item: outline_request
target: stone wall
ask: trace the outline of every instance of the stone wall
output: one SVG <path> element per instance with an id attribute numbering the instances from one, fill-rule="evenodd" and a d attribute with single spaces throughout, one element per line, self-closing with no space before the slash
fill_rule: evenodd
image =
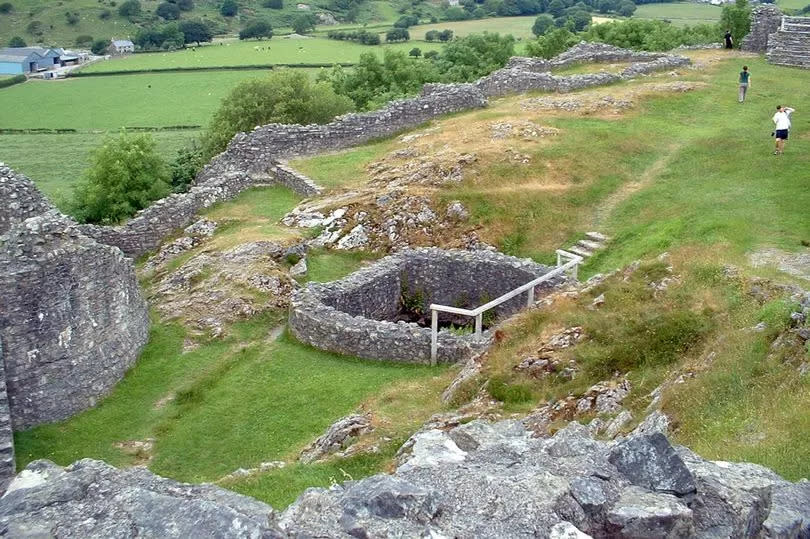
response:
<path id="1" fill-rule="evenodd" d="M 4 370 L 0 361 L 0 492 L 4 492 L 8 482 L 16 471 L 13 430 Z M 0 360 L 3 358 L 3 342 L 0 338 Z"/>
<path id="2" fill-rule="evenodd" d="M 0 236 L 0 338 L 12 423 L 15 430 L 46 422 L 61 420 L 92 406 L 115 385 L 136 359 L 148 336 L 148 314 L 146 304 L 140 293 L 131 260 L 125 258 L 119 249 L 99 243 L 82 235 L 74 223 L 54 210 L 16 225 L 4 236 Z"/>
<path id="3" fill-rule="evenodd" d="M 4 234 L 14 225 L 23 221 L 29 217 L 39 215 L 53 209 L 52 205 L 36 187 L 30 179 L 23 175 L 14 171 L 0 162 L 0 234 Z"/>
<path id="4" fill-rule="evenodd" d="M 429 328 L 396 320 L 402 295 L 421 302 L 423 312 L 428 313 L 430 303 L 467 308 L 474 308 L 534 279 L 547 273 L 551 269 L 530 261 L 488 251 L 443 250 L 431 248 L 404 251 L 384 259 L 341 280 L 328 284 L 312 283 L 293 294 L 289 318 L 290 329 L 298 339 L 318 348 L 363 358 L 429 364 L 431 333 Z M 480 339 L 470 335 L 459 335 L 440 330 L 438 340 L 438 361 L 449 363 L 460 361 L 485 348 L 490 342 L 490 332 L 486 330 Z M 522 295 L 494 309 L 499 320 L 508 316 L 525 306 L 526 296 Z M 563 280 L 559 279 L 536 288 L 536 296 Z"/>
<path id="5" fill-rule="evenodd" d="M 751 12 L 751 26 L 749 34 L 744 38 L 740 46 L 741 50 L 752 52 L 765 52 L 768 48 L 768 43 L 769 35 L 777 31 L 781 24 L 783 14 L 777 6 L 770 4 L 764 4 L 754 8 Z"/>
<path id="6" fill-rule="evenodd" d="M 810 68 L 810 17 L 795 17 L 783 16 L 782 26 L 774 33 L 769 36 L 766 57 L 769 63 L 774 64 L 806 68 Z"/>

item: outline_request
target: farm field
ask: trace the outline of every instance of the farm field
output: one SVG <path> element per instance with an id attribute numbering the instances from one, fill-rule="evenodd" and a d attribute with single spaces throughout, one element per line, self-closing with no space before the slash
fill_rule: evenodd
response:
<path id="1" fill-rule="evenodd" d="M 462 37 L 474 33 L 491 32 L 489 33 L 510 34 L 519 39 L 534 39 L 531 29 L 537 16 L 521 16 L 519 17 L 503 17 L 462 21 L 451 21 L 413 26 L 408 29 L 412 39 L 423 40 L 427 31 L 448 29 L 453 30 L 455 36 Z"/>
<path id="2" fill-rule="evenodd" d="M 108 132 L 94 132 L 55 134 L 0 134 L 0 160 L 35 181 L 36 185 L 58 206 L 62 207 L 66 199 L 71 193 L 74 186 L 90 163 L 91 152 L 101 144 L 105 136 L 118 132 L 112 129 Z M 200 130 L 179 130 L 175 131 L 154 131 L 150 133 L 157 142 L 157 148 L 162 157 L 168 161 L 175 158 L 178 150 L 190 140 L 199 134 Z M 49 148 L 48 157 L 44 158 L 40 148 Z"/>
<path id="3" fill-rule="evenodd" d="M 303 39 L 286 39 L 282 37 L 264 41 L 223 41 L 209 45 L 172 52 L 146 53 L 127 56 L 93 64 L 83 71 L 93 73 L 134 70 L 197 67 L 244 66 L 268 64 L 321 63 L 356 63 L 362 53 L 374 52 L 382 55 L 385 48 L 407 52 L 414 46 L 411 42 L 377 46 L 368 46 L 355 43 L 316 37 Z M 441 44 L 420 43 L 419 46 L 425 50 L 440 50 Z"/>
<path id="4" fill-rule="evenodd" d="M 634 18 L 649 19 L 666 19 L 679 26 L 685 26 L 705 23 L 710 24 L 719 21 L 721 14 L 722 8 L 718 6 L 713 6 L 709 4 L 702 4 L 687 2 L 678 2 L 676 3 L 656 3 L 639 5 L 633 15 Z"/>
<path id="5" fill-rule="evenodd" d="M 783 9 L 800 9 L 810 4 L 809 0 L 778 0 L 774 3 L 779 7 Z"/>

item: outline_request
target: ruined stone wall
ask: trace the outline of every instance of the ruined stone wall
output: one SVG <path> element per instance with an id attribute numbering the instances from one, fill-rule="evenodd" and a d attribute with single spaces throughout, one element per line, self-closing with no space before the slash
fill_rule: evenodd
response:
<path id="1" fill-rule="evenodd" d="M 136 359 L 148 336 L 148 314 L 146 304 L 140 293 L 131 260 L 125 258 L 119 249 L 99 243 L 82 235 L 74 223 L 54 210 L 14 226 L 5 236 L 0 236 L 0 338 L 12 423 L 16 430 L 47 422 L 61 420 L 92 406 L 116 384 Z M 0 437 L 2 433 L 2 410 L 0 410 Z"/>
<path id="2" fill-rule="evenodd" d="M 373 359 L 426 364 L 430 362 L 431 330 L 412 323 L 393 322 L 397 314 L 401 295 L 419 299 L 426 314 L 431 303 L 474 308 L 548 272 L 549 268 L 532 262 L 489 251 L 442 250 L 434 248 L 407 250 L 386 258 L 341 280 L 328 284 L 312 283 L 293 294 L 289 318 L 290 329 L 298 339 L 315 347 L 343 354 Z M 469 357 L 489 345 L 490 333 L 485 331 L 481 339 L 471 335 L 456 335 L 448 331 L 439 331 L 438 362 L 453 363 Z M 506 317 L 525 305 L 526 296 L 522 295 L 496 308 L 498 317 Z M 545 290 L 563 280 L 559 280 L 537 288 L 537 298 Z"/>
<path id="3" fill-rule="evenodd" d="M 781 24 L 783 14 L 777 6 L 770 4 L 763 4 L 753 9 L 751 13 L 751 27 L 750 32 L 743 40 L 740 48 L 745 51 L 754 52 L 766 52 L 768 45 L 769 35 L 777 31 Z"/>
<path id="4" fill-rule="evenodd" d="M 29 217 L 39 215 L 53 209 L 52 205 L 36 187 L 30 179 L 23 175 L 14 171 L 0 162 L 0 234 L 4 234 L 14 225 L 23 221 Z"/>
<path id="5" fill-rule="evenodd" d="M 4 370 L 0 361 L 0 493 L 4 491 L 8 482 L 16 471 L 13 430 Z M 0 338 L 0 359 L 1 361 L 3 356 L 3 342 Z"/>

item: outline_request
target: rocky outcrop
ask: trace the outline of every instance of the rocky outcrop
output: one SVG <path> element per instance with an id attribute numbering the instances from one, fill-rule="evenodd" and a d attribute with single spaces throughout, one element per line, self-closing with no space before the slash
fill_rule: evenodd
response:
<path id="1" fill-rule="evenodd" d="M 776 6 L 772 4 L 762 4 L 752 9 L 750 17 L 751 21 L 750 32 L 745 36 L 740 46 L 741 50 L 752 52 L 766 52 L 768 48 L 769 36 L 778 30 L 781 25 L 783 15 L 780 9 Z"/>
<path id="2" fill-rule="evenodd" d="M 93 405 L 115 385 L 133 363 L 148 337 L 148 319 L 147 306 L 139 291 L 131 260 L 125 258 L 119 249 L 101 244 L 83 235 L 75 224 L 54 210 L 18 224 L 0 239 L 0 338 L 3 344 L 2 357 L 13 425 L 17 430 L 45 422 L 62 420 Z"/>
<path id="3" fill-rule="evenodd" d="M 279 538 L 286 536 L 273 524 L 273 509 L 258 501 L 212 485 L 189 485 L 156 476 L 144 468 L 118 470 L 102 462 L 84 459 L 64 469 L 47 461 L 34 461 L 17 476 L 0 502 L 0 536 L 11 537 L 105 538 L 149 537 L 184 538 L 190 537 Z"/>
<path id="4" fill-rule="evenodd" d="M 44 461 L 34 462 L 18 476 L 0 502 L 0 533 L 12 536 L 101 537 L 162 536 L 383 538 L 388 537 L 475 537 L 490 538 L 579 537 L 645 538 L 654 537 L 757 537 L 804 538 L 810 533 L 810 482 L 790 483 L 766 468 L 754 464 L 706 461 L 684 447 L 673 447 L 662 434 L 636 435 L 616 443 L 593 440 L 584 426 L 574 422 L 550 438 L 534 438 L 518 420 L 487 423 L 476 420 L 448 430 L 421 430 L 406 445 L 410 452 L 392 475 L 379 475 L 326 488 L 310 488 L 277 517 L 268 506 L 210 485 L 191 486 L 156 477 L 144 469 L 117 470 L 97 461 L 84 460 L 64 469 Z"/>

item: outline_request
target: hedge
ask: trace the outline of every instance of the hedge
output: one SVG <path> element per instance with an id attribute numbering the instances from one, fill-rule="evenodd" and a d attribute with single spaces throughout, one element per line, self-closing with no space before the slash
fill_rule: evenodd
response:
<path id="1" fill-rule="evenodd" d="M 20 74 L 10 78 L 0 80 L 0 88 L 4 88 L 7 87 L 24 82 L 27 80 L 25 75 Z"/>
<path id="2" fill-rule="evenodd" d="M 133 70 L 122 70 L 99 72 L 88 72 L 74 71 L 69 73 L 67 77 L 83 77 L 112 76 L 138 74 L 171 73 L 174 72 L 196 72 L 229 70 L 233 71 L 244 70 L 271 69 L 284 67 L 289 68 L 330 68 L 338 65 L 342 67 L 355 67 L 355 63 L 279 63 L 275 64 L 263 64 L 231 66 L 189 67 L 163 68 Z"/>

